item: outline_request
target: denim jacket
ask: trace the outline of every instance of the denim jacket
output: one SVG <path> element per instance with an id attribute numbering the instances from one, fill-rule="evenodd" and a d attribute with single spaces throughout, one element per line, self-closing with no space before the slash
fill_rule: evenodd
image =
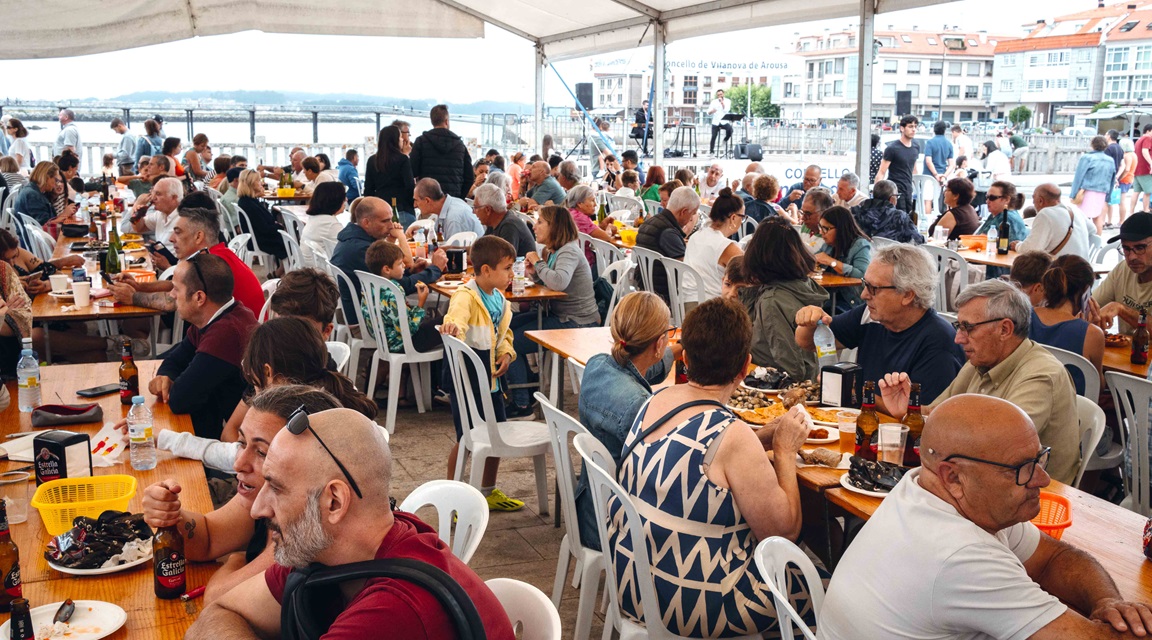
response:
<path id="1" fill-rule="evenodd" d="M 579 416 L 581 424 L 606 446 L 617 464 L 624 447 L 624 441 L 643 404 L 652 394 L 651 383 L 663 381 L 674 366 L 671 349 L 665 351 L 663 360 L 654 365 L 642 376 L 631 362 L 621 367 L 610 354 L 599 354 L 588 359 L 579 397 Z M 596 527 L 594 506 L 587 476 L 582 471 L 575 492 L 581 540 L 586 547 L 599 549 L 599 535 Z"/>
<path id="2" fill-rule="evenodd" d="M 1072 183 L 1070 194 L 1073 198 L 1082 189 L 1107 194 L 1111 192 L 1116 172 L 1116 168 L 1114 160 L 1103 152 L 1092 152 L 1081 157 L 1078 163 Z"/>

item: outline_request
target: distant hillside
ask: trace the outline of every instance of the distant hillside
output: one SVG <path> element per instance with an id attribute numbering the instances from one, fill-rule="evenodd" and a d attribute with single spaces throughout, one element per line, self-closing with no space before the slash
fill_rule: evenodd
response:
<path id="1" fill-rule="evenodd" d="M 153 91 L 139 91 L 112 97 L 112 101 L 133 102 L 176 102 L 210 100 L 234 102 L 243 105 L 284 105 L 395 106 L 419 110 L 428 109 L 436 103 L 430 99 L 416 99 L 348 93 L 316 93 L 265 91 L 199 91 L 177 92 Z M 531 112 L 532 106 L 528 103 L 483 101 L 469 104 L 449 104 L 454 113 L 466 114 Z"/>

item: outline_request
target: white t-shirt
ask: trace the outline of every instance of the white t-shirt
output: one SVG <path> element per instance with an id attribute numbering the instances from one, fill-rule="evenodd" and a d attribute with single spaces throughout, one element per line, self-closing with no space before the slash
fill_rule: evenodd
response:
<path id="1" fill-rule="evenodd" d="M 326 246 L 324 241 L 329 241 L 333 244 L 337 242 L 337 237 L 344 225 L 333 215 L 318 215 L 310 216 L 306 215 L 301 217 L 306 222 L 301 232 L 300 244 L 302 257 L 310 263 L 313 259 L 312 244 L 321 247 Z"/>
<path id="2" fill-rule="evenodd" d="M 713 186 L 708 185 L 706 177 L 701 179 L 699 183 L 702 197 L 710 198 L 714 198 L 718 196 L 720 191 L 727 186 L 723 177 L 723 175 L 717 179 L 717 183 Z"/>
<path id="3" fill-rule="evenodd" d="M 992 180 L 1009 180 L 1011 176 L 1011 167 L 1009 159 L 1002 150 L 990 152 L 985 159 L 985 169 L 992 173 Z"/>
<path id="4" fill-rule="evenodd" d="M 636 193 L 634 189 L 630 187 L 622 187 L 617 189 L 614 195 L 625 197 L 630 197 L 635 198 L 637 197 Z"/>
<path id="5" fill-rule="evenodd" d="M 24 138 L 15 138 L 10 146 L 8 154 L 14 158 L 18 155 L 22 155 L 19 165 L 20 170 L 26 174 L 30 168 L 30 152 L 26 137 Z"/>
<path id="6" fill-rule="evenodd" d="M 702 228 L 690 236 L 686 245 L 684 262 L 695 269 L 700 276 L 701 282 L 701 294 L 698 301 L 703 302 L 721 295 L 722 280 L 725 268 L 719 265 L 718 261 L 721 255 L 733 241 L 709 225 Z M 694 303 L 697 299 L 697 284 L 690 275 L 682 281 L 681 290 L 686 301 Z"/>
<path id="7" fill-rule="evenodd" d="M 152 207 L 143 218 L 146 228 L 153 233 L 155 239 L 165 245 L 171 251 L 175 249 L 169 240 L 175 223 L 178 219 L 178 210 L 173 210 L 170 214 L 166 214 Z"/>
<path id="8" fill-rule="evenodd" d="M 953 140 L 954 152 L 954 157 L 967 156 L 971 160 L 973 156 L 973 147 L 971 138 L 965 134 L 962 133 Z"/>
<path id="9" fill-rule="evenodd" d="M 1038 212 L 1032 224 L 1032 229 L 1028 237 L 1017 246 L 1017 252 L 1021 253 L 1030 250 L 1037 250 L 1050 253 L 1057 247 L 1067 234 L 1070 222 L 1072 226 L 1072 232 L 1068 241 L 1055 256 L 1071 255 L 1088 256 L 1090 248 L 1088 237 L 1089 233 L 1085 217 L 1077 210 L 1063 205 L 1046 207 Z M 1070 209 L 1073 215 L 1069 217 Z"/>
<path id="10" fill-rule="evenodd" d="M 1024 640 L 1063 614 L 1068 608 L 1030 578 L 1022 564 L 1037 550 L 1041 532 L 1029 522 L 1020 523 L 991 535 L 959 514 L 953 507 L 918 485 L 919 469 L 909 471 L 860 532 L 836 568 L 818 620 L 819 635 L 826 640 L 870 638 L 899 638 L 923 640 L 977 640 L 989 638 Z"/>
<path id="11" fill-rule="evenodd" d="M 728 114 L 728 109 L 730 108 L 731 102 L 726 99 L 714 99 L 709 106 L 709 111 L 712 115 L 711 124 L 714 126 L 723 124 L 723 117 Z"/>

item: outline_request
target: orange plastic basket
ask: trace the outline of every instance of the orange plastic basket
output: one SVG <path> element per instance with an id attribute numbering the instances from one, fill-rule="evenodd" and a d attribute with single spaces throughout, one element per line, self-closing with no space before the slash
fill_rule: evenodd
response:
<path id="1" fill-rule="evenodd" d="M 122 272 L 126 274 L 130 274 L 137 282 L 154 282 L 156 279 L 156 273 L 150 270 L 138 269 L 124 269 Z"/>
<path id="2" fill-rule="evenodd" d="M 1040 513 L 1032 521 L 1041 531 L 1056 539 L 1060 539 L 1065 529 L 1072 525 L 1071 502 L 1063 496 L 1047 492 L 1040 491 Z"/>

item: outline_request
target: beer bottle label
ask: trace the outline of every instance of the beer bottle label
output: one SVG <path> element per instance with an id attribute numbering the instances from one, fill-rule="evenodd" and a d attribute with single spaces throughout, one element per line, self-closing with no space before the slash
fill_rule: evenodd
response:
<path id="1" fill-rule="evenodd" d="M 19 564 L 16 561 L 4 577 L 3 586 L 5 594 L 11 597 L 22 597 L 22 587 Z"/>
<path id="2" fill-rule="evenodd" d="M 185 578 L 186 560 L 183 554 L 175 551 L 169 551 L 166 555 L 156 559 L 155 574 L 157 582 L 163 587 L 167 589 L 182 588 L 185 584 Z"/>
<path id="3" fill-rule="evenodd" d="M 120 394 L 122 398 L 126 393 L 130 395 L 129 399 L 133 396 L 138 395 L 139 388 L 138 375 L 134 375 L 127 378 L 120 378 L 119 383 Z"/>

